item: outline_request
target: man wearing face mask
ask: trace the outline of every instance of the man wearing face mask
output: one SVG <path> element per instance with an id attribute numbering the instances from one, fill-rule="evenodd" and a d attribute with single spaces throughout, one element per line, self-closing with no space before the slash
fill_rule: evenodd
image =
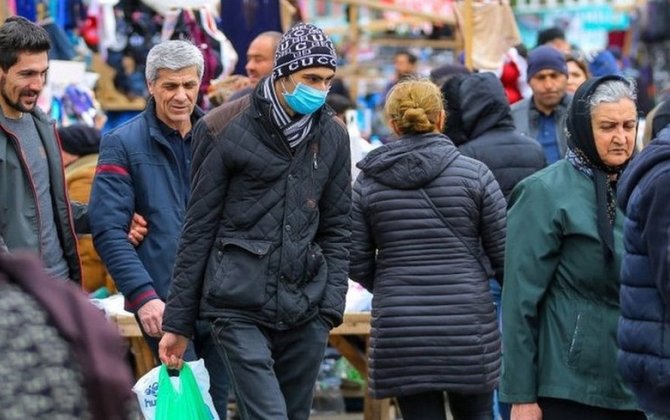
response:
<path id="1" fill-rule="evenodd" d="M 337 57 L 332 43 L 320 28 L 300 22 L 283 35 L 275 55 L 272 75 L 260 81 L 252 94 L 212 110 L 194 127 L 191 193 L 163 318 L 163 336 L 159 348 L 160 359 L 173 369 L 181 365 L 188 338 L 193 335 L 196 318 L 210 319 L 215 345 L 228 364 L 242 419 L 309 419 L 315 381 L 331 328 L 341 323 L 347 285 L 351 193 L 349 139 L 344 125 L 324 103 L 336 69 Z"/>

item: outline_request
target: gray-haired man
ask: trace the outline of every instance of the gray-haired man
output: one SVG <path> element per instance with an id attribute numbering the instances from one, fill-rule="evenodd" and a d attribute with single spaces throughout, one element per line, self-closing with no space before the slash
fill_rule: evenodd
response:
<path id="1" fill-rule="evenodd" d="M 146 65 L 146 79 L 151 97 L 144 112 L 107 134 L 103 137 L 89 207 L 94 244 L 120 291 L 124 296 L 126 309 L 134 313 L 152 351 L 157 355 L 158 341 L 163 332 L 162 325 L 163 312 L 186 208 L 190 195 L 191 129 L 204 113 L 195 106 L 203 72 L 204 61 L 200 50 L 189 42 L 175 40 L 164 42 L 153 47 L 148 54 Z M 227 377 L 220 358 L 213 345 L 207 324 L 203 322 L 193 335 L 195 350 L 188 350 L 187 359 L 203 357 L 212 378 L 212 395 L 219 415 L 225 418 L 227 401 Z M 125 240 L 128 220 L 134 211 L 143 215 L 148 223 L 149 232 L 144 241 L 136 249 Z"/>

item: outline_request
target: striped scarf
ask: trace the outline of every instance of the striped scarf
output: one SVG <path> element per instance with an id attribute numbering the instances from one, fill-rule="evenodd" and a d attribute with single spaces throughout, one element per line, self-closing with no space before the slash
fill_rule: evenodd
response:
<path id="1" fill-rule="evenodd" d="M 311 115 L 305 115 L 301 116 L 297 113 L 296 119 L 292 119 L 284 109 L 278 99 L 271 77 L 264 79 L 263 96 L 271 101 L 271 112 L 272 120 L 277 127 L 282 131 L 291 149 L 295 149 L 308 135 L 313 125 L 313 119 Z"/>

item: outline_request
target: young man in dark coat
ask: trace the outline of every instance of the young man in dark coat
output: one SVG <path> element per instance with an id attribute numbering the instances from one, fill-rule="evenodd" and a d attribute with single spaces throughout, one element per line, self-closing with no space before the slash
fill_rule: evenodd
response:
<path id="1" fill-rule="evenodd" d="M 329 86 L 335 74 L 337 58 L 333 44 L 319 28 L 309 24 L 298 24 L 285 33 L 279 44 L 271 76 L 260 81 L 252 94 L 214 109 L 198 123 L 193 134 L 194 150 L 191 195 L 164 314 L 163 329 L 166 333 L 160 343 L 160 358 L 167 366 L 178 367 L 198 316 L 211 319 L 214 338 L 228 365 L 242 419 L 308 419 L 315 382 L 331 328 L 341 323 L 347 286 L 351 194 L 349 141 L 346 129 L 330 108 L 324 106 Z"/>

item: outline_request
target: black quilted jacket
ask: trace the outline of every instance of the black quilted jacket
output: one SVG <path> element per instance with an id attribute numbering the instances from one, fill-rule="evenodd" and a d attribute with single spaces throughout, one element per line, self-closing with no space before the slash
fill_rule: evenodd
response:
<path id="1" fill-rule="evenodd" d="M 483 393 L 493 389 L 498 381 L 500 361 L 500 338 L 486 270 L 478 263 L 478 258 L 489 259 L 498 280 L 502 280 L 505 234 L 505 200 L 491 172 L 482 163 L 461 155 L 451 141 L 439 133 L 405 137 L 372 151 L 359 165 L 363 172 L 354 184 L 352 218 L 353 222 L 350 276 L 373 292 L 368 389 L 377 399 L 439 390 L 466 393 Z M 443 222 L 419 191 L 424 189 L 439 210 L 478 255 L 474 255 Z"/>
<path id="2" fill-rule="evenodd" d="M 526 177 L 545 167 L 545 156 L 541 145 L 535 140 L 516 131 L 507 100 L 499 80 L 491 73 L 480 73 L 467 76 L 460 85 L 461 115 L 463 131 L 468 140 L 458 148 L 463 155 L 482 161 L 492 171 L 506 199 L 509 197 L 515 185 Z M 450 113 L 449 118 L 454 117 Z"/>
<path id="3" fill-rule="evenodd" d="M 316 121 L 309 136 L 291 153 L 282 135 L 269 120 L 270 104 L 257 91 L 253 94 L 211 110 L 195 127 L 193 138 L 192 195 L 189 203 L 164 315 L 163 330 L 191 336 L 195 319 L 228 316 L 244 317 L 276 329 L 287 329 L 306 321 L 319 313 L 333 327 L 341 322 L 347 285 L 347 279 L 351 194 L 349 140 L 345 127 L 328 107 L 315 115 Z"/>

